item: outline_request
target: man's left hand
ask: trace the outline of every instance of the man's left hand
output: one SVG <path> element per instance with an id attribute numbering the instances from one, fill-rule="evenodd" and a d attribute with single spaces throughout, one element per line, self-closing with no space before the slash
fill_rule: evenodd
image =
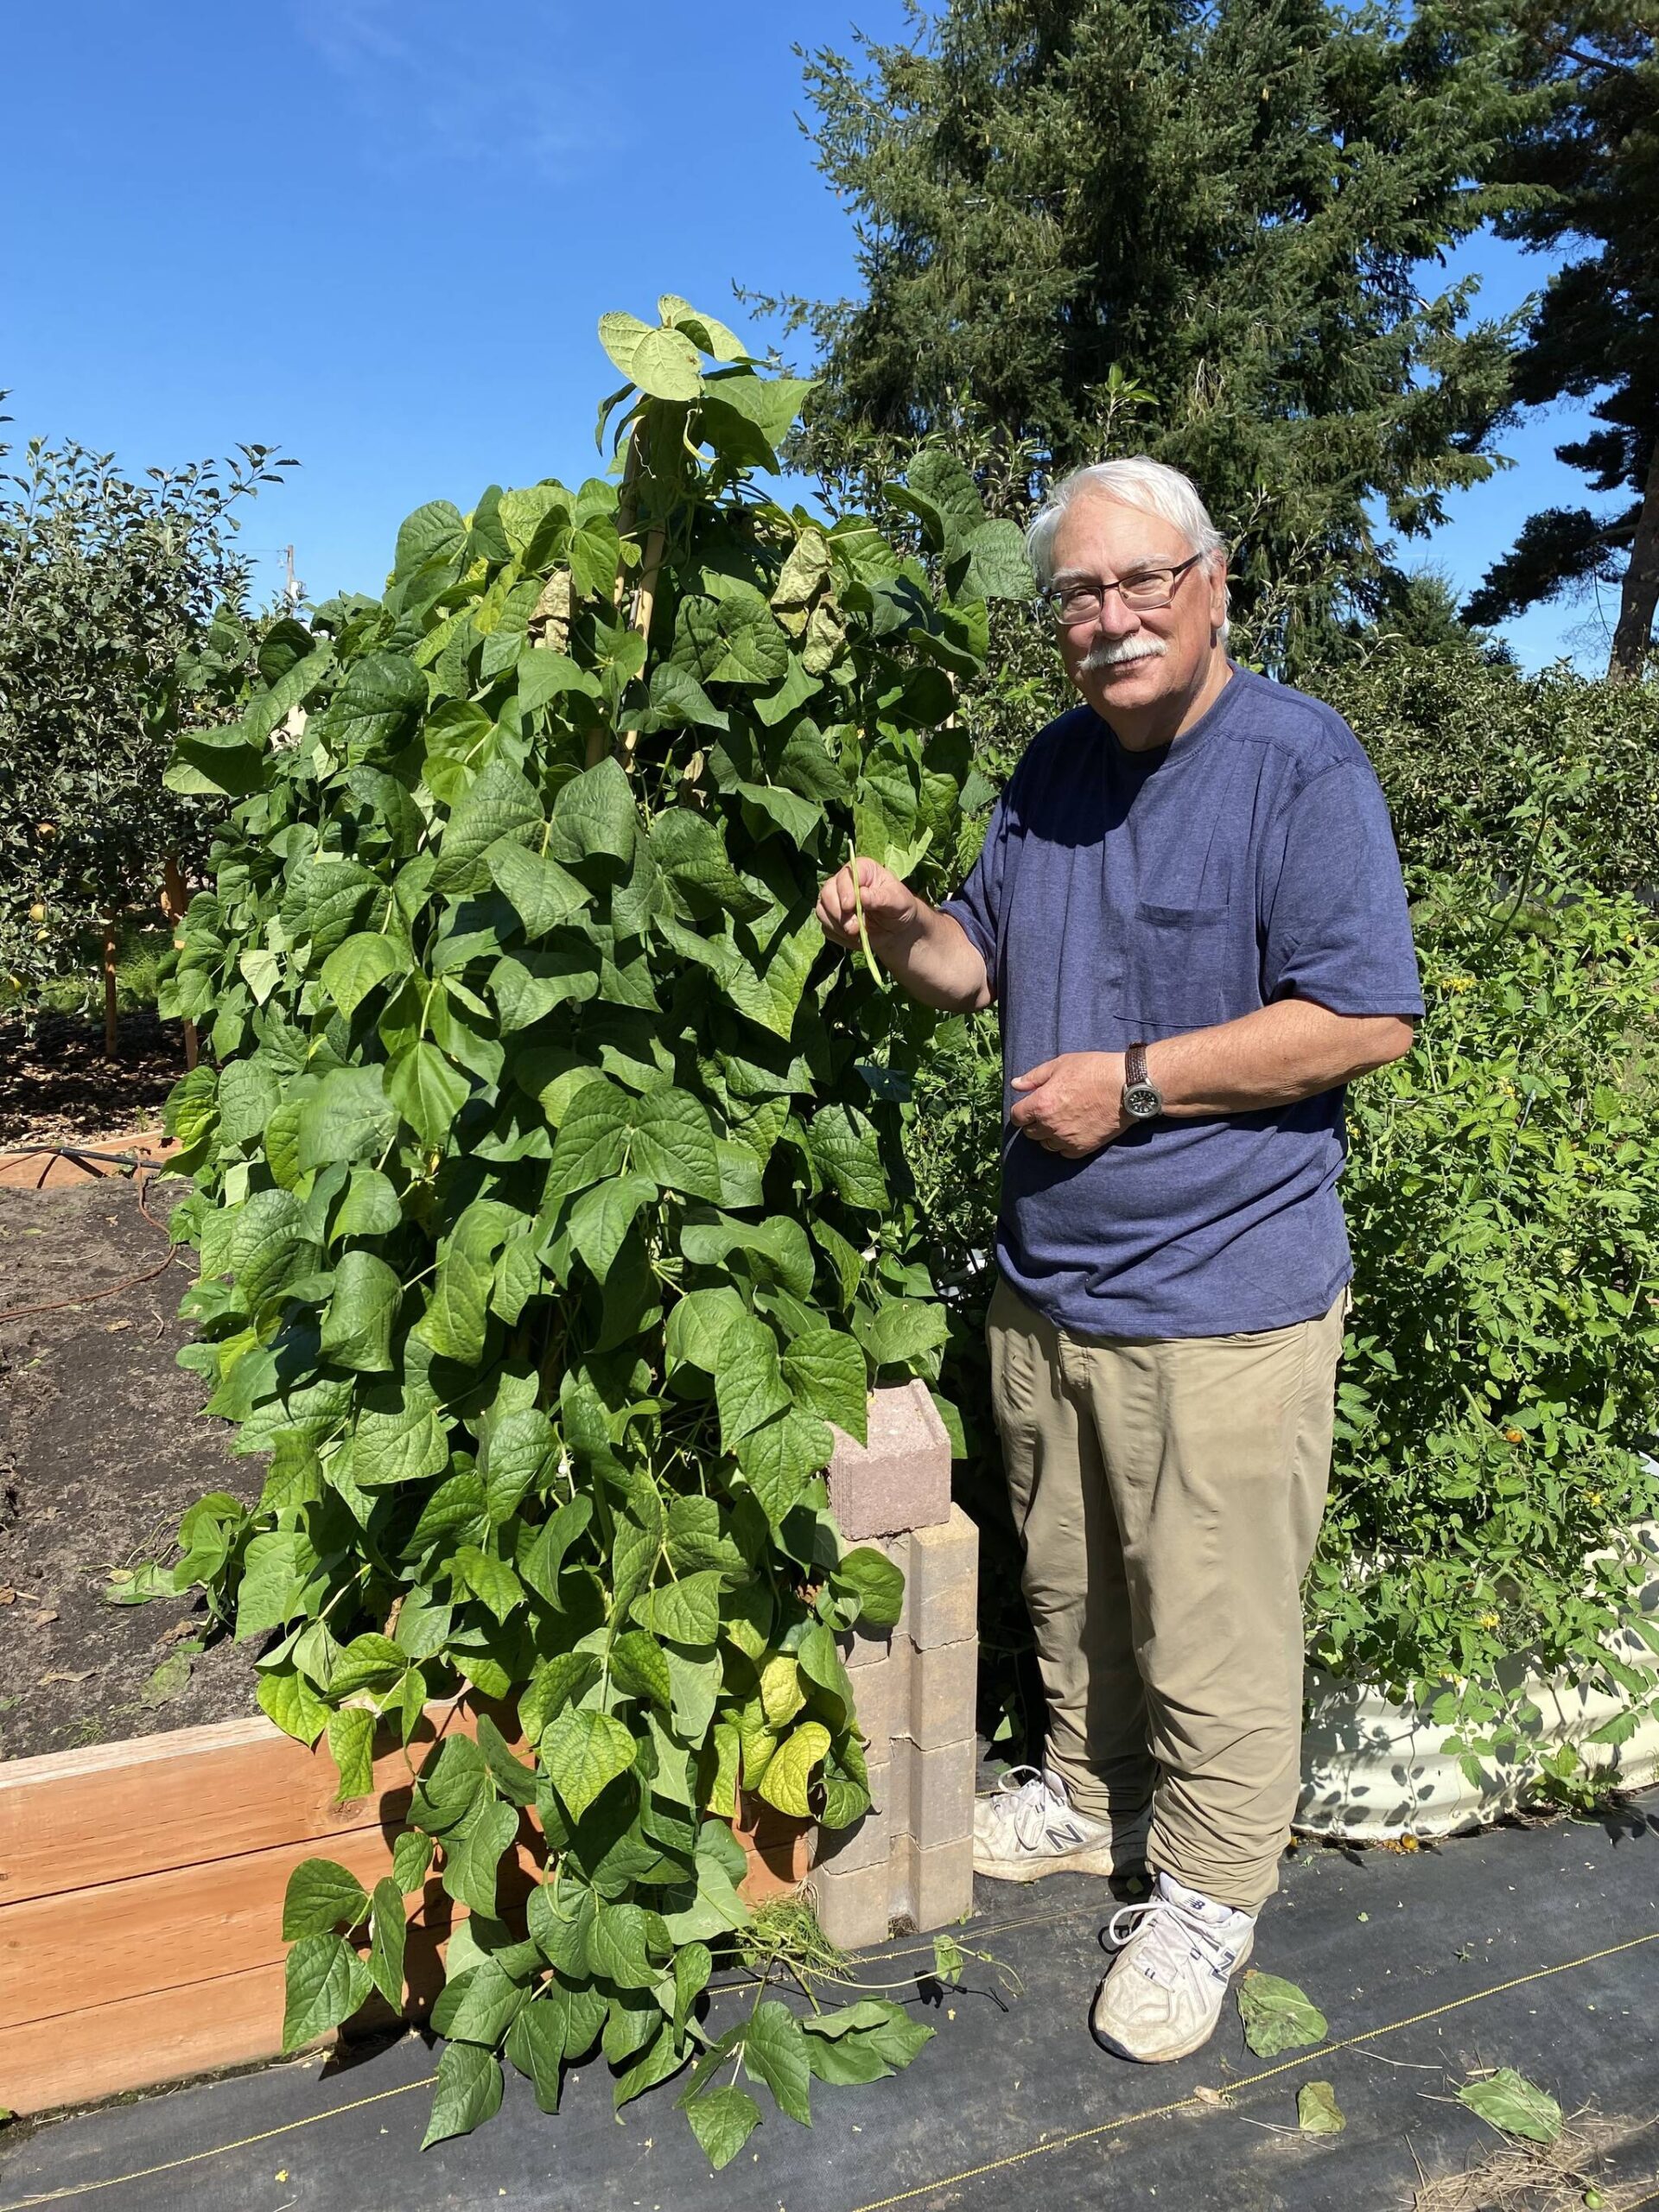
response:
<path id="1" fill-rule="evenodd" d="M 1014 1127 L 1045 1149 L 1070 1159 L 1085 1158 L 1113 1141 L 1127 1125 L 1121 1104 L 1125 1076 L 1123 1054 L 1101 1052 L 1065 1052 L 1039 1065 L 1014 1079 L 1011 1087 L 1019 1096 L 1009 1116 Z"/>

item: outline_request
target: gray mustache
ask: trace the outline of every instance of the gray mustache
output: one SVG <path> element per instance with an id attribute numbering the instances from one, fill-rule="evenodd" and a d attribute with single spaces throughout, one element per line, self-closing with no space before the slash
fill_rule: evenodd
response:
<path id="1" fill-rule="evenodd" d="M 1141 659 L 1163 657 L 1167 652 L 1167 645 L 1160 640 L 1137 640 L 1132 645 L 1115 645 L 1098 644 L 1091 647 L 1079 665 L 1082 672 L 1094 672 Z"/>

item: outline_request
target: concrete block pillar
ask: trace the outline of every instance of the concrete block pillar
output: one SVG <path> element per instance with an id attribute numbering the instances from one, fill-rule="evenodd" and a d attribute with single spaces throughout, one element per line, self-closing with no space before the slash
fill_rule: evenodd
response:
<path id="1" fill-rule="evenodd" d="M 809 1888 L 825 1935 L 842 1948 L 855 1949 L 884 1942 L 896 1921 L 925 1931 L 957 1922 L 971 1910 L 978 1530 L 950 1497 L 950 1442 L 925 1384 L 914 1382 L 870 1395 L 868 1442 L 861 1446 L 839 1432 L 829 1475 L 831 1509 L 848 1541 L 874 1543 L 906 1577 L 904 1607 L 895 1629 L 876 1634 L 855 1630 L 841 1638 L 868 1764 L 873 1809 L 850 1829 L 817 1834 Z"/>

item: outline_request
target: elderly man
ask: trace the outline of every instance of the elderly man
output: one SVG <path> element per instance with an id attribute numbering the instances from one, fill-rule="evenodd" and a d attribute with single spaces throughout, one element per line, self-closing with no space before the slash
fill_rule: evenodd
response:
<path id="1" fill-rule="evenodd" d="M 1018 1770 L 976 1808 L 976 1870 L 1020 1882 L 1064 1869 L 1107 1874 L 1146 1862 L 1156 1878 L 1147 1900 L 1116 1913 L 1090 2024 L 1105 2048 L 1139 2061 L 1176 2060 L 1206 2041 L 1275 1878 L 1297 1792 L 1303 1650 L 1300 1591 L 1324 1511 L 1350 1258 L 1338 1199 L 1344 1084 L 1407 1052 L 1421 1004 L 1402 880 L 1383 797 L 1358 741 L 1334 711 L 1228 659 L 1224 548 L 1193 485 L 1170 467 L 1141 457 L 1084 467 L 1058 486 L 1029 533 L 1067 675 L 1084 700 L 1033 740 L 995 810 L 981 857 L 959 894 L 937 911 L 862 857 L 825 883 L 818 914 L 834 940 L 857 943 L 854 868 L 873 949 L 913 997 L 951 1012 L 999 1006 L 1007 1085 L 998 1269 L 988 1325 L 995 1399 L 1050 1720 L 1044 1768 Z"/>

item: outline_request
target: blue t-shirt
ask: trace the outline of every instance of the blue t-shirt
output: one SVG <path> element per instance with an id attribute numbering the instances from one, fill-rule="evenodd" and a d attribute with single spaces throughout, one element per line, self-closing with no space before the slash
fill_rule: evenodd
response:
<path id="1" fill-rule="evenodd" d="M 1032 742 L 995 810 L 981 857 L 958 894 L 945 904 L 985 960 L 999 1004 L 1004 1055 L 1004 1139 L 997 1260 L 1013 1290 L 1059 1327 L 1079 1335 L 1166 1338 L 1265 1331 L 1323 1314 L 1352 1273 L 1337 1185 L 1345 1152 L 1342 1089 L 1281 1108 L 1141 1125 L 1081 1161 L 1053 1155 L 1007 1123 L 1012 1078 L 1065 1052 L 1111 1051 L 1229 1020 L 1294 993 L 1344 1015 L 1416 1014 L 1423 1009 L 1401 873 L 1382 792 L 1358 741 L 1334 710 L 1296 691 L 1237 669 L 1211 709 L 1165 749 L 1136 755 L 1085 705 L 1057 719 Z"/>

